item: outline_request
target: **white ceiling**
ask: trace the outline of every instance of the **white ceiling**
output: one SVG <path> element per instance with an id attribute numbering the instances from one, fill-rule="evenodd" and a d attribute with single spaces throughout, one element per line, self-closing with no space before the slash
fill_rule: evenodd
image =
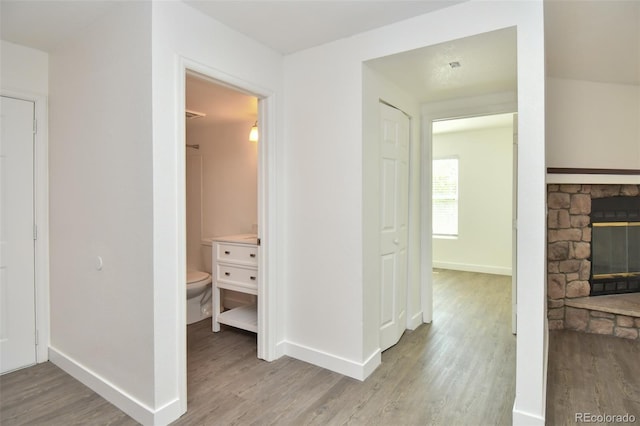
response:
<path id="1" fill-rule="evenodd" d="M 187 75 L 186 81 L 185 100 L 186 109 L 206 114 L 204 117 L 187 120 L 187 126 L 205 126 L 217 123 L 226 122 L 244 122 L 257 120 L 257 98 L 237 91 L 237 90 L 213 83 L 209 80 L 192 75 Z"/>
<path id="2" fill-rule="evenodd" d="M 226 25 L 284 54 L 312 47 L 452 5 L 467 0 L 416 0 L 412 1 L 398 0 L 385 1 L 369 0 L 302 0 L 280 1 L 260 0 L 256 1 L 232 0 L 182 0 L 186 3 Z M 50 52 L 58 45 L 92 23 L 96 18 L 121 2 L 112 0 L 1 0 L 1 35 L 4 40 Z"/>
<path id="3" fill-rule="evenodd" d="M 102 15 L 118 5 L 116 1 L 89 0 L 77 1 L 67 1 L 7 0 L 0 0 L 0 35 L 3 40 L 49 52 L 53 51 L 59 44 L 76 35 L 91 24 Z"/>
<path id="4" fill-rule="evenodd" d="M 381 1 L 362 0 L 354 1 L 318 1 L 308 0 L 286 1 L 235 1 L 183 0 L 191 6 L 244 34 L 283 54 L 287 54 L 346 37 L 466 1 L 467 0 L 429 0 L 407 1 L 403 0 Z"/>
<path id="5" fill-rule="evenodd" d="M 429 102 L 517 90 L 517 56 L 515 27 L 495 31 L 436 45 L 426 47 L 386 57 L 369 61 L 366 64 L 414 96 L 421 102 Z M 450 63 L 456 61 L 461 67 L 451 68 Z"/>
<path id="6" fill-rule="evenodd" d="M 331 1 L 295 0 L 291 1 L 184 0 L 191 6 L 229 26 L 284 54 L 338 39 L 457 3 L 462 0 L 375 1 L 371 0 Z M 640 85 L 640 1 L 545 0 L 545 23 L 547 74 L 554 77 Z M 421 100 L 436 100 L 511 89 L 514 85 L 514 35 L 498 31 L 401 54 L 371 62 L 380 72 L 399 82 L 411 82 L 412 91 L 420 92 Z M 77 36 L 101 15 L 123 2 L 95 0 L 70 1 L 54 0 L 0 0 L 0 35 L 4 40 L 50 52 L 70 38 Z M 455 70 L 447 69 L 450 59 L 460 61 L 462 67 Z"/>

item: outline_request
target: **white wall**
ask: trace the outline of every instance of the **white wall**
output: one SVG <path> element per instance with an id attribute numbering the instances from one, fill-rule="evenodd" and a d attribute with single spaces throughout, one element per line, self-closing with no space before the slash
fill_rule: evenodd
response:
<path id="1" fill-rule="evenodd" d="M 199 127 L 190 129 L 187 126 L 187 142 L 199 144 L 203 162 L 203 223 L 202 236 L 207 237 L 246 233 L 251 233 L 253 225 L 257 223 L 257 153 L 258 143 L 248 141 L 248 133 L 255 120 L 219 124 L 207 128 Z"/>
<path id="2" fill-rule="evenodd" d="M 129 403 L 128 411 L 155 407 L 154 320 L 152 149 L 151 104 L 151 6 L 146 1 L 120 4 L 81 33 L 58 48 L 50 57 L 50 148 L 51 300 L 51 359 L 112 401 Z M 102 270 L 97 268 L 99 256 L 103 261 Z"/>
<path id="3" fill-rule="evenodd" d="M 211 237 L 255 232 L 257 221 L 257 156 L 258 144 L 248 140 L 249 130 L 256 120 L 255 116 L 252 120 L 209 123 L 186 121 L 186 143 L 199 145 L 199 149 L 187 148 L 186 153 L 186 161 L 187 269 L 212 272 L 211 249 L 202 245 L 202 240 Z M 255 296 L 224 289 L 222 304 L 228 308 L 257 302 Z"/>
<path id="4" fill-rule="evenodd" d="M 269 184 L 273 189 L 268 200 L 262 200 L 270 212 L 267 226 L 259 225 L 263 240 L 262 250 L 268 254 L 260 260 L 266 264 L 282 257 L 276 256 L 282 249 L 282 233 L 286 231 L 282 217 L 282 200 L 275 188 L 280 185 L 281 156 L 278 143 L 281 126 L 282 56 L 178 1 L 152 3 L 152 41 L 153 63 L 152 91 L 153 103 L 153 165 L 155 172 L 153 178 L 154 276 L 155 394 L 155 407 L 172 406 L 176 400 L 180 406 L 180 411 L 165 410 L 164 419 L 170 421 L 186 409 L 186 339 L 184 329 L 177 327 L 184 315 L 184 285 L 186 254 L 184 227 L 184 167 L 185 162 L 184 141 L 184 116 L 180 114 L 180 105 L 184 105 L 184 65 L 198 71 L 264 96 L 269 107 L 260 118 L 266 129 L 260 137 L 268 143 L 263 145 L 265 162 L 258 167 L 268 166 L 271 173 Z M 268 283 L 272 283 L 270 305 L 276 332 L 270 337 L 272 345 L 283 339 L 283 310 L 280 305 L 284 299 L 277 284 L 283 280 L 279 275 L 280 265 L 270 265 Z"/>
<path id="5" fill-rule="evenodd" d="M 184 230 L 185 182 L 184 115 L 179 113 L 184 100 L 182 59 L 234 83 L 273 98 L 281 89 L 282 57 L 179 2 L 125 2 L 51 55 L 51 97 L 52 151 L 51 155 L 52 289 L 51 348 L 53 360 L 143 424 L 168 424 L 186 410 L 186 340 L 184 327 L 177 327 L 184 315 L 184 292 L 186 249 Z M 271 139 L 278 133 L 277 107 L 268 118 Z M 101 271 L 96 270 L 97 255 L 105 261 Z M 266 243 L 277 251 L 276 235 Z M 273 211 L 281 203 L 274 190 Z M 275 152 L 267 152 L 266 159 L 274 163 Z M 270 220 L 279 222 L 275 213 Z"/>
<path id="6" fill-rule="evenodd" d="M 519 308 L 518 359 L 514 423 L 544 424 L 546 362 L 544 297 L 545 267 L 544 85 L 543 15 L 541 2 L 506 2 L 498 10 L 493 3 L 471 1 L 346 39 L 293 54 L 285 58 L 286 116 L 285 162 L 287 219 L 285 280 L 287 303 L 286 339 L 289 350 L 302 358 L 354 376 L 365 376 L 369 371 L 370 344 L 377 339 L 367 334 L 377 332 L 378 307 L 375 297 L 362 297 L 366 292 L 379 290 L 364 286 L 363 271 L 378 266 L 365 260 L 363 248 L 365 222 L 363 218 L 374 206 L 362 204 L 365 190 L 363 155 L 363 85 L 362 62 L 370 59 L 510 26 L 518 26 L 518 78 L 521 158 L 519 187 L 522 231 L 518 245 L 519 263 Z"/>
<path id="7" fill-rule="evenodd" d="M 285 146 L 287 221 L 286 307 L 286 352 L 303 359 L 356 377 L 363 360 L 363 339 L 362 188 L 362 62 L 355 48 L 348 41 L 328 44 L 285 57 L 285 109 L 286 133 Z"/>
<path id="8" fill-rule="evenodd" d="M 248 141 L 249 130 L 256 121 L 255 117 L 251 120 L 205 123 L 186 120 L 186 140 L 188 145 L 199 145 L 199 149 L 188 148 L 186 152 L 187 252 L 187 269 L 191 269 L 211 272 L 211 261 L 202 257 L 211 251 L 202 249 L 202 240 L 209 237 L 248 233 L 255 233 L 257 222 L 257 159 L 258 143 Z"/>
<path id="9" fill-rule="evenodd" d="M 48 94 L 48 78 L 49 58 L 47 53 L 34 49 L 12 43 L 2 40 L 0 46 L 0 84 L 3 89 L 18 91 L 42 95 Z"/>
<path id="10" fill-rule="evenodd" d="M 513 136 L 511 127 L 504 127 L 433 134 L 433 159 L 455 157 L 459 159 L 459 234 L 457 238 L 433 238 L 433 261 L 434 267 L 457 270 L 507 275 L 511 275 L 512 251 L 512 234 Z"/>
<path id="11" fill-rule="evenodd" d="M 547 129 L 546 139 L 548 167 L 634 169 L 640 169 L 640 86 L 594 82 L 553 78 L 547 78 L 547 100 L 546 109 Z"/>

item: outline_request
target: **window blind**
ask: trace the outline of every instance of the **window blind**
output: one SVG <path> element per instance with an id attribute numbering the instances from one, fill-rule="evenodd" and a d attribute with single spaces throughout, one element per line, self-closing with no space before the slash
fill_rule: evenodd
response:
<path id="1" fill-rule="evenodd" d="M 433 159 L 433 182 L 432 186 L 433 198 L 433 212 L 432 216 L 433 234 L 441 236 L 458 236 L 458 170 L 459 162 L 457 158 Z"/>

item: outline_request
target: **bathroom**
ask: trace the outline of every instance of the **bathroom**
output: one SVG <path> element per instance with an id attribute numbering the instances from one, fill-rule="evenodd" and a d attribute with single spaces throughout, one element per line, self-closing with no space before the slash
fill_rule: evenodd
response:
<path id="1" fill-rule="evenodd" d="M 186 78 L 185 108 L 186 150 L 186 177 L 187 291 L 187 325 L 211 318 L 213 309 L 212 296 L 212 241 L 217 237 L 241 235 L 250 237 L 257 235 L 257 172 L 258 144 L 251 132 L 257 124 L 258 106 L 257 98 L 188 71 Z M 226 309 L 256 304 L 256 295 L 220 289 L 221 305 Z"/>

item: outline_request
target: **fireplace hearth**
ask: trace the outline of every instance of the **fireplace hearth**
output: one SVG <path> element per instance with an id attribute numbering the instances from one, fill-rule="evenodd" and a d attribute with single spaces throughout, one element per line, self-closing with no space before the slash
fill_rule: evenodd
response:
<path id="1" fill-rule="evenodd" d="M 590 292 L 591 296 L 640 292 L 640 197 L 610 197 L 593 199 L 590 218 L 592 227 Z"/>

